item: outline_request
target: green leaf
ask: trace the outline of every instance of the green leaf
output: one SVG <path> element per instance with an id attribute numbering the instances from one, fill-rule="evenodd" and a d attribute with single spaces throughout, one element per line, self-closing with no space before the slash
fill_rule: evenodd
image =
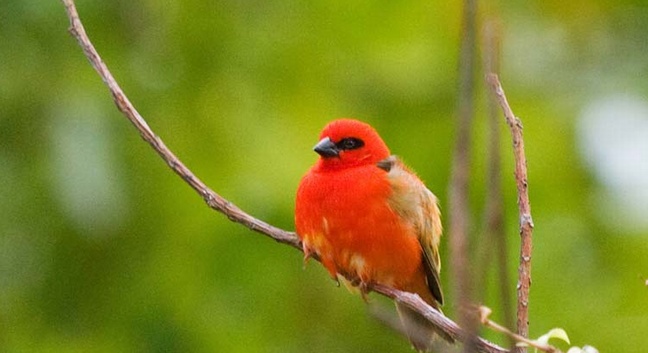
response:
<path id="1" fill-rule="evenodd" d="M 570 341 L 568 336 L 565 330 L 561 328 L 554 328 L 544 335 L 540 336 L 537 340 L 537 342 L 544 344 L 548 344 L 549 340 L 553 338 L 559 339 L 562 340 L 570 345 Z"/>

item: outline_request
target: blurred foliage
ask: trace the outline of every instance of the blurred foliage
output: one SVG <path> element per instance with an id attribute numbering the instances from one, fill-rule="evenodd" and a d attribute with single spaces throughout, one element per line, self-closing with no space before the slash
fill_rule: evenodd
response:
<path id="1" fill-rule="evenodd" d="M 0 239 L 0 352 L 411 352 L 405 340 L 370 318 L 361 299 L 335 286 L 316 262 L 303 269 L 301 254 L 250 231 L 209 210 L 197 195 L 172 173 L 115 108 L 108 93 L 69 34 L 64 8 L 58 1 L 6 0 L 0 2 Z M 317 157 L 310 151 L 323 124 L 336 117 L 351 116 L 373 123 L 393 150 L 415 168 L 445 205 L 453 140 L 461 2 L 387 1 L 121 1 L 80 1 L 77 5 L 91 39 L 132 101 L 170 148 L 208 185 L 250 213 L 281 228 L 293 229 L 294 192 L 301 176 Z M 535 230 L 533 277 L 530 305 L 531 336 L 536 337 L 556 326 L 566 329 L 574 345 L 592 345 L 604 352 L 643 352 L 648 324 L 648 250 L 645 197 L 631 204 L 624 197 L 646 194 L 648 179 L 642 172 L 648 157 L 637 141 L 648 141 L 648 115 L 616 108 L 611 118 L 634 114 L 635 119 L 600 129 L 604 135 L 580 136 L 591 125 L 586 108 L 620 95 L 645 108 L 648 91 L 648 8 L 644 1 L 549 1 L 539 2 L 516 1 L 482 4 L 480 22 L 496 20 L 502 39 L 502 80 L 512 106 L 524 122 Z M 475 241 L 480 238 L 485 176 L 485 94 L 480 81 L 474 139 L 472 198 Z M 516 278 L 517 213 L 508 130 L 502 122 L 505 195 L 512 278 Z M 486 288 L 486 304 L 498 312 L 497 280 L 493 277 Z M 620 160 L 610 171 L 588 140 Z M 632 143 L 617 155 L 615 141 Z M 453 317 L 452 297 L 445 311 Z M 447 265 L 442 278 L 449 289 Z"/>

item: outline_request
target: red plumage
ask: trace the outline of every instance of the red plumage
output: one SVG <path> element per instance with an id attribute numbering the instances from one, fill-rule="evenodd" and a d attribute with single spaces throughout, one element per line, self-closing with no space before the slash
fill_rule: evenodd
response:
<path id="1" fill-rule="evenodd" d="M 370 125 L 351 119 L 341 119 L 332 122 L 325 127 L 320 136 L 320 142 L 313 148 L 321 157 L 302 179 L 297 192 L 295 220 L 297 232 L 302 240 L 306 257 L 313 253 L 317 254 L 332 277 L 337 278 L 338 273 L 357 279 L 363 285 L 378 283 L 418 294 L 428 303 L 437 308 L 443 301 L 439 278 L 440 265 L 438 247 L 441 231 L 440 215 L 436 198 L 424 185 L 418 177 L 393 156 L 378 134 Z M 431 336 L 430 327 L 424 318 L 407 308 L 398 308 L 411 341 L 418 350 L 428 350 Z"/>

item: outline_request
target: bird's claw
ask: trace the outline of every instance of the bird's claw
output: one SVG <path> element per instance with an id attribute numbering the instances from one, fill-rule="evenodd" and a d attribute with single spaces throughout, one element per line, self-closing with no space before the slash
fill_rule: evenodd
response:
<path id="1" fill-rule="evenodd" d="M 303 267 L 305 268 L 307 264 L 309 259 L 312 257 L 312 253 L 308 247 L 304 246 L 303 247 L 303 251 L 304 255 L 303 260 Z"/>
<path id="2" fill-rule="evenodd" d="M 368 303 L 369 300 L 368 295 L 371 290 L 371 284 L 367 282 L 360 280 L 358 286 L 362 298 L 365 303 Z"/>

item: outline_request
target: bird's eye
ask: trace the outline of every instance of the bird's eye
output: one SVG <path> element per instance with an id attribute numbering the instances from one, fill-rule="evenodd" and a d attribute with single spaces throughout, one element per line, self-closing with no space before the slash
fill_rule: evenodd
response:
<path id="1" fill-rule="evenodd" d="M 344 138 L 337 143 L 338 148 L 342 150 L 350 150 L 357 149 L 364 146 L 364 142 L 361 140 L 357 138 Z"/>

